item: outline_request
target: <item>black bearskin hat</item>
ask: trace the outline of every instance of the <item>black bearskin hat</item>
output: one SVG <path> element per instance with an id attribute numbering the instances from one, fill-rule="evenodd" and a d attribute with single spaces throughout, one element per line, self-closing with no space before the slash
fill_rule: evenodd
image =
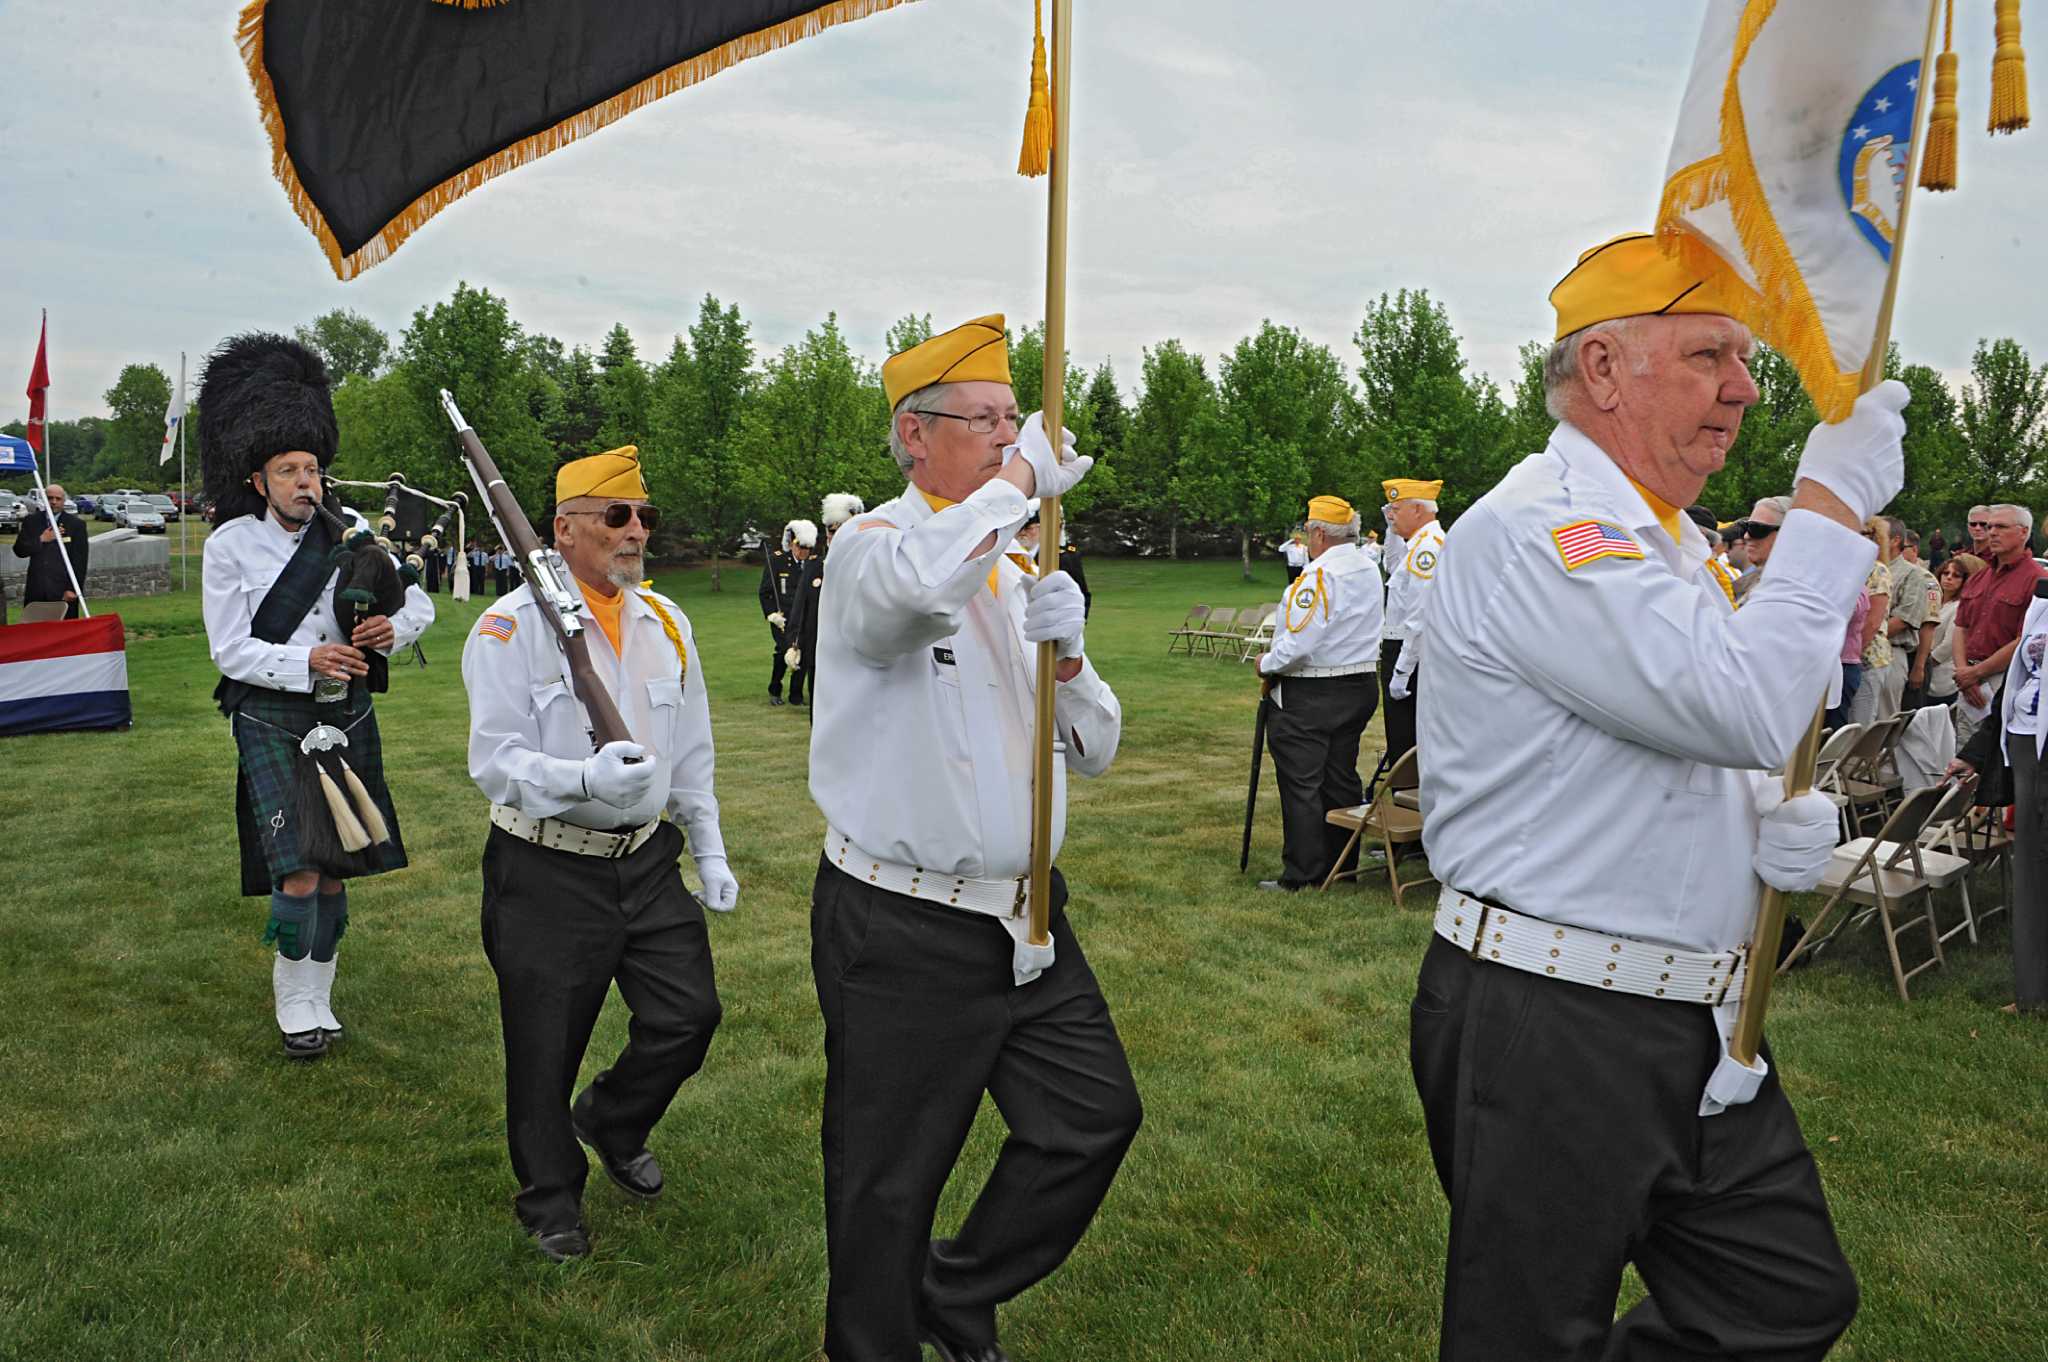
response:
<path id="1" fill-rule="evenodd" d="M 246 514 L 263 515 L 266 505 L 248 481 L 271 456 L 300 449 L 315 455 L 323 470 L 332 463 L 338 448 L 338 431 L 324 362 L 314 351 L 296 340 L 272 333 L 252 332 L 228 338 L 207 358 L 197 394 L 205 496 L 215 504 L 215 524 Z"/>

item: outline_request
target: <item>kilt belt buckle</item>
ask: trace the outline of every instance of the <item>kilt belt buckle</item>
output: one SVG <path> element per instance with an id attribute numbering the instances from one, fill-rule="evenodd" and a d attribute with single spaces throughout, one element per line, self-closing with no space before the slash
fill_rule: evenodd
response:
<path id="1" fill-rule="evenodd" d="M 1714 1007 L 1740 1000 L 1747 977 L 1749 946 L 1718 953 L 1694 952 L 1536 918 L 1447 887 L 1441 891 L 1434 929 L 1471 959 L 1593 987 L 1664 1000 Z"/>

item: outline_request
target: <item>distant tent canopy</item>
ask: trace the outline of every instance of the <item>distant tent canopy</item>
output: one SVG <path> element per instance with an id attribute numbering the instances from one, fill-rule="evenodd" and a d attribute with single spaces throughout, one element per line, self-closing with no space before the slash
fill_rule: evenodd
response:
<path id="1" fill-rule="evenodd" d="M 602 3 L 549 0 L 255 0 L 242 11 L 237 36 L 271 139 L 274 171 L 339 278 L 346 280 L 384 259 L 432 216 L 474 188 L 736 63 L 906 0 L 691 0 L 606 0 Z"/>

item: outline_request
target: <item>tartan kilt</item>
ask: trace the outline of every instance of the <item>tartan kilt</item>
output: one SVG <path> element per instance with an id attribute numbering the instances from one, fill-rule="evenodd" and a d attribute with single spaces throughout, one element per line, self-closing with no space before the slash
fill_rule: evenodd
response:
<path id="1" fill-rule="evenodd" d="M 236 798 L 243 895 L 266 896 L 292 872 L 313 869 L 338 879 L 360 878 L 407 866 L 398 817 L 382 772 L 381 742 L 370 697 L 361 687 L 352 687 L 346 701 L 321 705 L 305 695 L 258 689 L 241 700 L 230 720 L 239 755 Z M 392 839 L 331 863 L 316 864 L 305 850 L 296 797 L 301 764 L 308 760 L 299 752 L 299 740 L 321 722 L 343 730 L 349 738 L 343 756 L 362 781 L 387 822 Z"/>

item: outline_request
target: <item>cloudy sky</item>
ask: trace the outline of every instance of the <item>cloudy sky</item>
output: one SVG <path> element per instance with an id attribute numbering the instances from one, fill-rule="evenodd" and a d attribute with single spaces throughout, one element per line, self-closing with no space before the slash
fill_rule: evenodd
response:
<path id="1" fill-rule="evenodd" d="M 95 414 L 123 363 L 153 361 L 168 370 L 238 328 L 291 326 L 337 306 L 362 311 L 396 336 L 414 310 L 467 280 L 505 295 L 522 323 L 589 346 L 622 321 L 647 355 L 661 355 L 707 291 L 740 305 L 761 347 L 779 348 L 834 311 L 856 347 L 879 360 L 888 323 L 913 310 L 945 325 L 996 309 L 1025 324 L 1043 313 L 1044 184 L 1013 175 L 1029 69 L 1031 0 L 922 0 L 751 61 L 475 192 L 427 225 L 387 263 L 339 284 L 269 173 L 268 148 L 233 38 L 236 0 L 0 0 L 9 89 L 0 104 L 0 387 L 17 395 L 32 358 L 39 308 L 50 310 L 54 416 Z M 1213 356 L 1267 317 L 1297 326 L 1346 358 L 1363 306 L 1382 291 L 1422 286 L 1445 303 L 1475 365 L 1507 382 L 1519 343 L 1549 333 L 1548 289 L 1582 246 L 1650 221 L 1705 0 L 1430 0 L 1079 0 L 1076 34 L 1070 346 L 1083 364 L 1112 360 L 1128 394 L 1143 347 L 1169 335 Z M 2048 357 L 2047 129 L 1992 143 L 1982 132 L 1991 44 L 1989 4 L 1961 6 L 1963 192 L 1922 201 L 1894 332 L 1911 357 L 1960 375 L 1979 335 L 2015 335 L 2038 358 Z M 0 420 L 26 414 L 19 395 L 0 399 Z"/>

